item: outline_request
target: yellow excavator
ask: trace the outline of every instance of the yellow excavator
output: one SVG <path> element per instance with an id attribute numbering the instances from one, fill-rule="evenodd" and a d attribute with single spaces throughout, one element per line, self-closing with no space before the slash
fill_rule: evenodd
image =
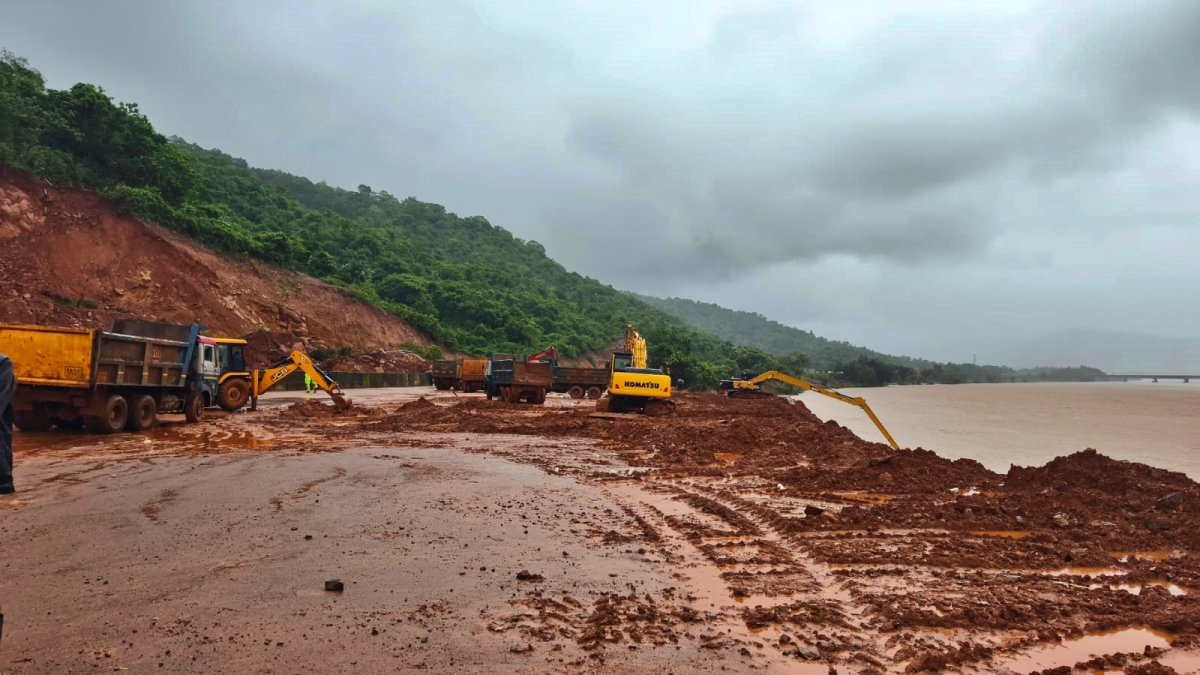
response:
<path id="1" fill-rule="evenodd" d="M 340 389 L 338 383 L 317 367 L 307 355 L 300 351 L 293 351 L 291 355 L 278 362 L 268 369 L 251 373 L 249 377 L 249 387 L 252 412 L 257 409 L 257 398 L 270 389 L 296 370 L 303 370 L 318 387 L 327 393 L 333 401 L 336 410 L 341 411 L 351 408 L 352 401 L 346 397 Z"/>
<path id="2" fill-rule="evenodd" d="M 761 390 L 761 384 L 769 380 L 777 380 L 807 391 L 814 391 L 825 396 L 859 407 L 866 413 L 886 439 L 893 449 L 900 450 L 899 446 L 862 397 L 851 397 L 820 385 L 803 380 L 778 371 L 770 371 L 757 375 L 721 380 L 720 388 L 728 391 L 728 397 L 745 397 L 772 396 L 767 392 Z"/>
<path id="3" fill-rule="evenodd" d="M 633 329 L 632 325 L 627 325 L 624 343 L 624 351 L 614 353 L 609 363 L 608 393 L 597 401 L 596 412 L 624 413 L 634 412 L 652 416 L 669 415 L 675 413 L 675 402 L 670 399 L 672 385 L 670 375 L 661 369 L 648 368 L 647 363 L 647 347 L 645 339 Z"/>

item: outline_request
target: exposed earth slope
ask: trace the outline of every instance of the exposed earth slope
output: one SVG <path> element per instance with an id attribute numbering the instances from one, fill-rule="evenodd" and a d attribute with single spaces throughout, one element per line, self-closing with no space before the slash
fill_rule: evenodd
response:
<path id="1" fill-rule="evenodd" d="M 344 291 L 308 276 L 261 263 L 231 260 L 166 229 L 122 215 L 97 194 L 71 189 L 60 189 L 18 173 L 0 173 L 0 290 L 0 321 L 103 328 L 118 316 L 205 324 L 217 337 L 265 333 L 274 343 L 300 342 L 305 348 L 351 346 L 360 351 L 394 347 L 410 341 L 428 345 L 429 340 L 400 319 L 357 300 Z"/>

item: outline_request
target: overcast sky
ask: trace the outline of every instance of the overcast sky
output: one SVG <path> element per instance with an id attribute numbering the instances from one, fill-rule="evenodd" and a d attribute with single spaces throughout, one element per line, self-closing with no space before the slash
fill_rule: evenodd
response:
<path id="1" fill-rule="evenodd" d="M 1200 3 L 1191 0 L 943 1 L 606 0 L 216 1 L 0 0 L 0 45 L 28 58 L 57 89 L 82 81 L 103 85 L 118 100 L 137 102 L 159 130 L 274 168 L 354 189 L 358 184 L 443 204 L 461 215 L 480 214 L 522 238 L 538 240 L 562 264 L 622 289 L 710 301 L 885 351 L 955 361 L 1040 361 L 1051 343 L 1066 366 L 1090 356 L 1061 343 L 1102 329 L 1175 337 L 1200 336 L 1200 270 Z M 1120 367 L 1160 366 L 1153 354 Z"/>

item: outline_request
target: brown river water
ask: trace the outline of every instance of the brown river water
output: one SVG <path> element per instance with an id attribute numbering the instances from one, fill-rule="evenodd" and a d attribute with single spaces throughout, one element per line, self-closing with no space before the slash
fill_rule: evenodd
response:
<path id="1" fill-rule="evenodd" d="M 1200 481 L 1200 383 L 1134 381 L 1130 382 L 936 385 L 840 389 L 841 393 L 864 398 L 902 448 L 922 447 L 949 458 L 971 458 L 1002 474 L 1012 465 L 1039 466 L 1058 456 L 1092 448 L 1111 457 L 1183 472 Z M 862 410 L 808 391 L 799 397 L 819 418 L 835 420 L 865 439 L 884 442 L 882 435 Z"/>

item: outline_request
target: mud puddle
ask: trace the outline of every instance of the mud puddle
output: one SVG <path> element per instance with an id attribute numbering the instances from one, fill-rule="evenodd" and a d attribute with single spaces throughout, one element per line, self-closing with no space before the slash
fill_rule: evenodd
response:
<path id="1" fill-rule="evenodd" d="M 1129 628 L 1120 630 L 1096 633 L 1079 638 L 1066 640 L 1054 645 L 1036 648 L 1014 658 L 997 660 L 992 664 L 996 669 L 1007 668 L 1012 672 L 1023 673 L 1032 671 L 1063 667 L 1073 668 L 1077 663 L 1085 663 L 1097 657 L 1113 654 L 1131 654 L 1142 655 L 1149 650 L 1168 650 L 1175 639 L 1170 633 L 1144 628 Z M 1200 668 L 1200 657 L 1187 659 L 1193 669 Z"/>

